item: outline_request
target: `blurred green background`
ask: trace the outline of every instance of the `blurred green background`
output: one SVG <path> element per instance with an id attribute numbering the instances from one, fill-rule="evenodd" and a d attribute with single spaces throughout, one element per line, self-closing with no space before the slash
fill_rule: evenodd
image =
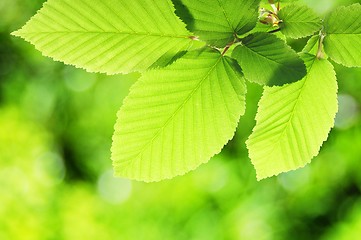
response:
<path id="1" fill-rule="evenodd" d="M 113 177 L 110 156 L 111 139 L 117 111 L 132 84 L 140 75 L 108 76 L 88 73 L 53 61 L 43 56 L 30 45 L 19 39 L 12 37 L 8 34 L 19 28 L 42 6 L 43 0 L 0 0 L 0 236 L 0 240 L 41 239 L 115 239 L 124 240 L 195 239 L 199 240 L 238 239 L 360 239 L 361 219 L 361 69 L 348 69 L 335 64 L 339 84 L 339 97 L 340 111 L 337 117 L 336 124 L 320 153 L 309 165 L 302 169 L 258 182 L 246 151 L 245 142 L 255 123 L 256 106 L 261 94 L 261 87 L 249 83 L 247 114 L 242 118 L 235 139 L 227 145 L 222 153 L 195 171 L 172 180 L 148 184 Z M 308 0 L 307 3 L 322 14 L 335 6 L 359 1 L 326 0 L 314 1 Z M 307 39 L 289 42 L 298 51 Z"/>

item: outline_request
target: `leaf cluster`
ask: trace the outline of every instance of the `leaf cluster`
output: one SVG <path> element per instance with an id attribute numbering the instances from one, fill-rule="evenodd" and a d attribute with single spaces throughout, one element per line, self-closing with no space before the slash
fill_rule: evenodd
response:
<path id="1" fill-rule="evenodd" d="M 328 57 L 334 61 L 349 67 L 361 67 L 361 4 L 337 8 L 323 20 L 312 9 L 295 1 L 227 0 L 136 0 L 132 1 L 120 0 L 48 0 L 43 7 L 24 27 L 13 33 L 31 43 L 46 56 L 93 72 L 116 74 L 138 71 L 143 73 L 138 82 L 134 85 L 119 112 L 113 138 L 112 159 L 116 175 L 144 181 L 156 181 L 180 175 L 194 169 L 221 151 L 223 147 L 234 135 L 240 116 L 245 114 L 246 80 L 265 87 L 256 118 L 257 123 L 247 143 L 250 157 L 260 179 L 303 166 L 316 156 L 334 123 L 334 118 L 337 111 L 337 83 L 335 73 Z M 296 52 L 287 44 L 287 38 L 302 38 L 312 36 L 301 54 Z"/>

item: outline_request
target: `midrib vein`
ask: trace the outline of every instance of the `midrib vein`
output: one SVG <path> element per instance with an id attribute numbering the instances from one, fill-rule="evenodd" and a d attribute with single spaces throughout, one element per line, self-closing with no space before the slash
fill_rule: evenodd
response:
<path id="1" fill-rule="evenodd" d="M 122 162 L 122 164 L 126 164 L 130 162 L 134 163 L 136 161 L 139 160 L 139 156 L 141 156 L 146 149 L 151 146 L 155 139 L 159 137 L 159 136 L 168 125 L 185 105 L 189 101 L 202 85 L 203 83 L 210 75 L 219 63 L 223 57 L 224 56 L 220 56 L 215 63 L 206 74 L 199 82 L 197 85 L 188 96 L 182 103 L 174 112 L 168 119 L 160 129 L 155 133 L 153 138 L 146 144 L 144 146 L 137 155 L 133 158 Z M 134 158 L 135 161 L 133 161 Z"/>
<path id="2" fill-rule="evenodd" d="M 23 37 L 28 34 L 37 34 L 35 35 L 42 34 L 117 34 L 124 35 L 122 34 L 129 35 L 147 36 L 158 37 L 177 38 L 186 39 L 190 39 L 188 35 L 177 35 L 165 34 L 155 33 L 141 32 L 121 31 L 123 32 L 117 31 L 53 31 L 33 32 L 25 32 L 19 31 L 21 32 L 14 32 L 14 34 L 12 35 Z"/>

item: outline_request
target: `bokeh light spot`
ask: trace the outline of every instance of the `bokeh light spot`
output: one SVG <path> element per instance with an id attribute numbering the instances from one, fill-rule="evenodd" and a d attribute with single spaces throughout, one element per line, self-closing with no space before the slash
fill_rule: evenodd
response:
<path id="1" fill-rule="evenodd" d="M 98 193 L 101 197 L 103 199 L 108 202 L 113 204 L 117 204 L 121 203 L 125 201 L 129 198 L 131 194 L 132 186 L 130 180 L 125 179 L 117 178 L 113 176 L 113 172 L 112 170 L 108 170 L 101 175 L 98 180 L 97 187 Z"/>
<path id="2" fill-rule="evenodd" d="M 352 127 L 357 121 L 357 119 L 359 115 L 359 107 L 356 100 L 351 96 L 349 95 L 344 94 L 340 94 L 338 97 L 339 105 L 339 110 L 336 116 L 335 122 L 335 126 L 336 128 L 345 129 Z"/>

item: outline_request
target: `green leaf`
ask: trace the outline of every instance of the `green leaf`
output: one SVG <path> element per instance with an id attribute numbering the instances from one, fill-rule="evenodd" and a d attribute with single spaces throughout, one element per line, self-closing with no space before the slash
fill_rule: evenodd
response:
<path id="1" fill-rule="evenodd" d="M 274 26 L 266 24 L 259 22 L 257 22 L 256 26 L 248 33 L 247 34 L 245 37 L 249 35 L 250 34 L 256 33 L 258 32 L 262 32 L 266 33 L 274 30 L 276 30 L 279 28 L 276 26 Z"/>
<path id="2" fill-rule="evenodd" d="M 274 26 L 267 24 L 263 24 L 265 23 L 258 22 L 254 28 L 249 32 L 243 36 L 238 36 L 241 38 L 247 37 L 247 36 L 251 34 L 263 32 L 264 33 L 272 33 L 272 35 L 274 35 L 278 38 L 285 41 L 285 43 L 287 39 L 286 36 L 279 31 L 278 32 L 279 27 L 278 26 Z"/>
<path id="3" fill-rule="evenodd" d="M 244 0 L 240 1 L 222 0 L 174 0 L 178 2 L 177 6 L 181 6 L 180 1 L 188 10 L 186 12 L 183 8 L 181 12 L 181 17 L 187 24 L 188 29 L 198 35 L 200 39 L 205 41 L 212 45 L 219 47 L 224 47 L 235 39 L 235 34 L 241 35 L 251 30 L 255 27 L 258 17 L 259 0 Z"/>
<path id="4" fill-rule="evenodd" d="M 256 33 L 251 35 L 250 35 L 242 40 L 242 45 L 238 46 L 233 52 L 232 56 L 239 62 L 243 70 L 245 77 L 250 81 L 269 86 L 280 85 L 297 81 L 303 78 L 306 74 L 306 69 L 303 62 L 294 50 L 293 50 L 282 40 L 271 34 L 263 33 Z"/>
<path id="5" fill-rule="evenodd" d="M 151 0 L 105 0 L 101 1 L 95 0 L 48 0 L 40 11 L 21 29 L 12 34 L 21 37 L 31 43 L 46 56 L 51 57 L 56 60 L 82 68 L 92 72 L 101 72 L 110 74 L 125 73 L 136 71 L 144 71 L 157 62 L 161 65 L 167 63 L 179 52 L 187 49 L 191 45 L 190 33 L 186 30 L 185 26 L 174 13 L 174 8 L 170 0 L 155 1 Z"/>
<path id="6" fill-rule="evenodd" d="M 302 52 L 304 53 L 308 53 L 316 56 L 317 55 L 319 42 L 320 36 L 312 36 L 307 42 L 306 46 L 303 48 Z"/>
<path id="7" fill-rule="evenodd" d="M 275 0 L 271 1 L 267 0 L 262 0 L 260 6 L 264 8 L 268 9 L 270 8 L 270 4 L 274 4 L 275 7 L 277 7 L 279 3 L 281 8 L 282 7 L 283 7 L 287 5 L 299 2 L 301 0 Z"/>
<path id="8" fill-rule="evenodd" d="M 274 1 L 266 0 L 262 0 L 263 3 L 271 4 L 269 3 L 277 4 L 278 2 L 282 3 L 286 3 L 297 2 L 300 0 L 272 0 Z"/>
<path id="9" fill-rule="evenodd" d="M 309 53 L 309 54 L 317 56 L 320 53 L 319 58 L 328 59 L 328 57 L 323 50 L 323 44 L 321 43 L 322 44 L 321 49 L 321 53 L 318 52 L 320 47 L 319 45 L 320 43 L 320 38 L 322 38 L 322 36 L 318 35 L 314 35 L 316 36 L 312 36 L 307 42 L 306 46 L 303 48 L 302 53 Z"/>
<path id="10" fill-rule="evenodd" d="M 304 5 L 292 4 L 293 5 L 288 5 L 280 10 L 278 14 L 279 18 L 283 21 L 279 24 L 282 33 L 291 38 L 300 38 L 304 37 L 309 36 L 320 30 L 322 25 L 321 20 L 313 10 L 308 7 Z"/>
<path id="11" fill-rule="evenodd" d="M 361 5 L 357 3 L 346 7 L 340 7 L 335 10 L 326 18 L 325 23 L 325 32 L 326 36 L 324 40 L 324 45 L 325 51 L 329 56 L 333 60 L 338 63 L 348 67 L 361 67 L 361 17 Z"/>
<path id="12" fill-rule="evenodd" d="M 308 70 L 307 76 L 301 81 L 280 87 L 265 88 L 264 93 L 260 101 L 258 112 L 256 118 L 257 122 L 252 134 L 247 141 L 247 146 L 249 150 L 249 155 L 256 169 L 258 180 L 298 168 L 304 166 L 311 161 L 312 158 L 317 155 L 321 146 L 328 136 L 330 130 L 334 124 L 334 119 L 338 108 L 337 103 L 337 83 L 332 64 L 325 60 L 318 60 L 315 56 L 307 54 L 303 57 L 306 63 Z"/>
<path id="13" fill-rule="evenodd" d="M 240 115 L 244 114 L 245 108 L 245 82 L 237 62 L 228 57 L 222 56 L 218 51 L 210 50 L 202 51 L 198 50 L 189 52 L 170 66 L 162 69 L 153 70 L 145 73 L 132 88 L 119 112 L 113 139 L 112 158 L 116 176 L 145 181 L 157 181 L 183 174 L 206 162 L 214 155 L 220 152 L 224 145 L 233 137 Z"/>

